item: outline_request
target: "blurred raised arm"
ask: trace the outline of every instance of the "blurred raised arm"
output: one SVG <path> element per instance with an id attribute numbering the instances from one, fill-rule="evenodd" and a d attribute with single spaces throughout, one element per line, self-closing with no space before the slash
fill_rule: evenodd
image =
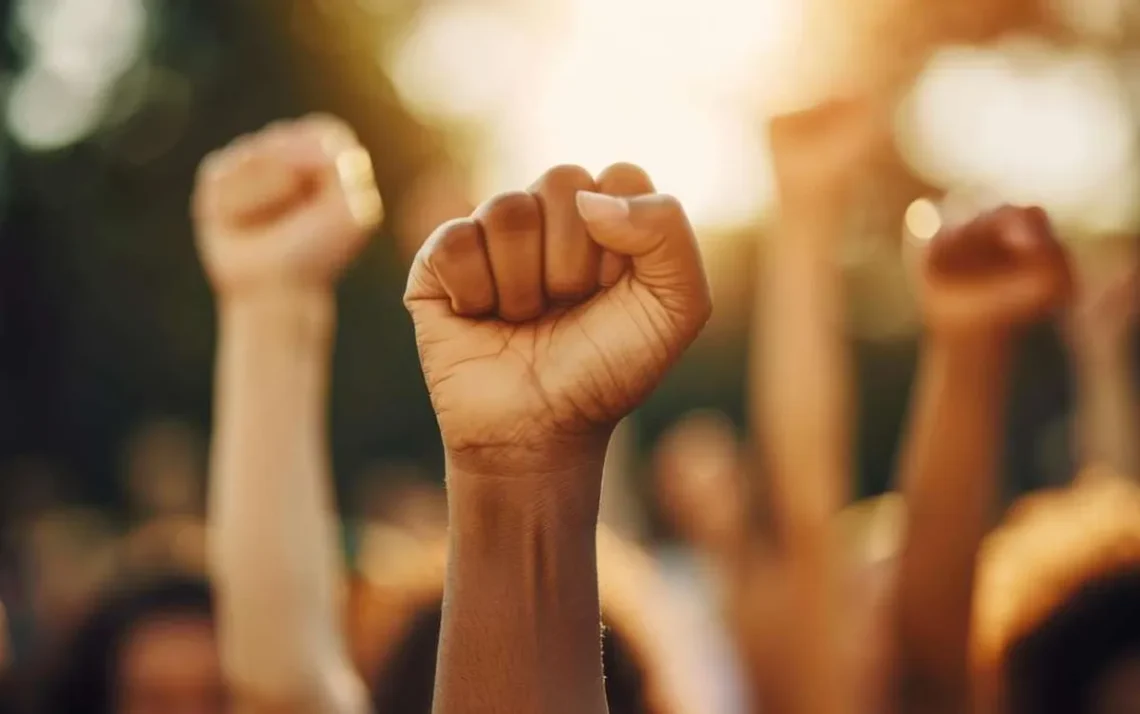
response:
<path id="1" fill-rule="evenodd" d="M 210 468 L 210 556 L 217 596 L 223 662 L 241 711 L 353 714 L 367 710 L 367 696 L 352 667 L 342 632 L 342 560 L 331 484 L 327 437 L 328 386 L 335 328 L 335 284 L 343 268 L 357 254 L 381 215 L 368 157 L 346 125 L 330 118 L 315 117 L 276 125 L 239 140 L 203 161 L 193 205 L 200 253 L 216 297 L 220 333 L 217 353 L 213 439 Z"/>
<path id="2" fill-rule="evenodd" d="M 926 332 L 898 477 L 908 508 L 908 530 L 899 565 L 897 615 L 901 694 L 907 712 L 966 711 L 968 694 L 967 651 L 977 551 L 997 508 L 1011 352 L 1018 328 L 1048 315 L 1068 297 L 1070 282 L 1065 255 L 1041 210 L 1004 207 L 962 226 L 943 230 L 924 253 L 919 277 Z"/>
<path id="3" fill-rule="evenodd" d="M 774 119 L 770 130 L 779 194 L 779 221 L 773 242 L 765 246 L 752 348 L 750 401 L 756 439 L 764 450 L 778 549 L 779 571 L 787 586 L 795 637 L 782 640 L 791 676 L 773 677 L 767 696 L 779 710 L 809 714 L 828 714 L 855 710 L 840 654 L 841 615 L 837 598 L 842 566 L 834 545 L 833 522 L 850 495 L 852 392 L 850 356 L 845 333 L 844 285 L 838 255 L 858 175 L 879 131 L 873 111 L 862 102 L 835 102 Z M 772 665 L 758 662 L 751 666 L 756 671 Z M 768 676 L 757 671 L 757 681 Z"/>
<path id="4" fill-rule="evenodd" d="M 1099 464 L 1134 479 L 1140 479 L 1140 386 L 1137 382 L 1136 325 L 1140 309 L 1140 263 L 1133 238 L 1126 243 L 1092 248 L 1092 253 L 1079 259 L 1079 290 L 1075 306 L 1068 318 L 1067 335 L 1077 390 L 1076 449 L 1080 468 Z"/>

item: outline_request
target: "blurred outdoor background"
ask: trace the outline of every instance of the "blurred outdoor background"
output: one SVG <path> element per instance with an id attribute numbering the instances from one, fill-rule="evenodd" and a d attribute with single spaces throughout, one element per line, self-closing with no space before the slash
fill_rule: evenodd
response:
<path id="1" fill-rule="evenodd" d="M 97 578 L 101 544 L 157 518 L 193 524 L 201 510 L 214 346 L 214 310 L 193 246 L 187 207 L 196 165 L 207 152 L 274 119 L 322 109 L 352 123 L 372 152 L 389 221 L 343 286 L 331 424 L 342 509 L 353 517 L 378 518 L 413 507 L 392 494 L 424 495 L 423 509 L 439 508 L 416 484 L 438 485 L 442 477 L 439 441 L 400 297 L 409 259 L 432 228 L 498 190 L 525 187 L 551 164 L 576 162 L 595 172 L 615 161 L 635 161 L 684 202 L 698 228 L 717 295 L 717 313 L 707 334 L 622 434 L 620 471 L 628 476 L 630 503 L 647 502 L 649 453 L 662 431 L 692 409 L 716 409 L 743 426 L 745 361 L 757 250 L 771 224 L 772 190 L 764 118 L 844 91 L 872 91 L 899 108 L 889 117 L 896 141 L 863 185 L 865 210 L 853 221 L 846 250 L 860 394 L 858 462 L 863 495 L 883 491 L 890 473 L 914 365 L 917 331 L 901 245 L 933 236 L 942 221 L 1000 200 L 1043 203 L 1075 246 L 1133 235 L 1140 226 L 1140 0 L 277 0 L 0 0 L 0 519 L 0 595 L 19 625 L 21 608 L 43 607 L 53 579 Z M 1060 481 L 1070 474 L 1069 381 L 1062 343 L 1053 330 L 1041 330 L 1022 353 L 1010 423 L 1008 472 L 1020 489 Z"/>

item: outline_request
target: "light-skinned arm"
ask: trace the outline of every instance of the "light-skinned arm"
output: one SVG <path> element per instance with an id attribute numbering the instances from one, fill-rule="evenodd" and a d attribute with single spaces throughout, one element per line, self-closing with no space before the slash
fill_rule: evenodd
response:
<path id="1" fill-rule="evenodd" d="M 199 250 L 216 298 L 219 328 L 210 470 L 210 559 L 216 589 L 221 656 L 240 711 L 352 714 L 368 710 L 367 695 L 352 666 L 342 631 L 343 572 L 327 442 L 328 389 L 335 330 L 335 285 L 342 270 L 360 250 L 381 214 L 367 155 L 345 124 L 325 116 L 276 124 L 205 159 L 201 168 L 194 205 Z"/>

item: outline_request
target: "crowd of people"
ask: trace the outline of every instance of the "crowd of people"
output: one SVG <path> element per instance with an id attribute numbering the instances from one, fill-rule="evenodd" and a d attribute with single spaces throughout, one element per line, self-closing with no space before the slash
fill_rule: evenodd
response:
<path id="1" fill-rule="evenodd" d="M 883 140 L 873 106 L 850 99 L 775 118 L 769 126 L 780 198 L 778 231 L 763 252 L 752 346 L 747 440 L 716 415 L 698 414 L 676 426 L 656 447 L 654 492 L 682 547 L 654 552 L 598 524 L 603 472 L 613 431 L 650 394 L 703 328 L 713 308 L 698 243 L 682 206 L 637 166 L 616 163 L 595 176 L 576 166 L 555 166 L 522 190 L 490 197 L 469 216 L 438 226 L 410 269 L 405 297 L 446 456 L 446 506 L 432 490 L 410 489 L 385 506 L 390 526 L 368 531 L 369 567 L 346 569 L 328 456 L 327 394 L 336 325 L 336 283 L 384 216 L 369 157 L 347 125 L 324 115 L 276 123 L 209 156 L 202 162 L 192 206 L 199 251 L 217 302 L 219 332 L 207 515 L 201 564 L 120 577 L 31 664 L 8 667 L 0 701 L 12 711 L 207 714 L 225 711 L 408 714 L 835 714 L 906 713 L 1121 714 L 1140 711 L 1140 494 L 1140 421 L 1131 328 L 1140 300 L 1131 250 L 1093 261 L 1064 247 L 1041 208 L 1002 206 L 906 247 L 923 319 L 922 355 L 893 493 L 868 503 L 852 503 L 853 390 L 839 251 L 867 158 Z M 1023 498 L 1006 511 L 1001 495 L 1004 418 L 1013 352 L 1025 327 L 1055 319 L 1068 338 L 1080 392 L 1076 435 L 1081 464 L 1070 485 Z"/>

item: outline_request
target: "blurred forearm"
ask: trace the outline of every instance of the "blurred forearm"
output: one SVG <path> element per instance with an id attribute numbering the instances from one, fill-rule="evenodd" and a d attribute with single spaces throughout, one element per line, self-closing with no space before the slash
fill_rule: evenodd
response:
<path id="1" fill-rule="evenodd" d="M 1009 366 L 1008 345 L 1002 340 L 954 341 L 928 338 L 922 355 L 899 477 L 908 508 L 908 532 L 899 568 L 898 602 L 901 654 L 908 700 L 930 704 L 965 695 L 968 636 L 973 592 L 975 559 L 996 505 Z"/>
<path id="2" fill-rule="evenodd" d="M 850 357 L 844 334 L 843 279 L 834 254 L 834 234 L 841 229 L 837 216 L 805 216 L 798 211 L 787 216 L 766 256 L 754 349 L 758 359 L 753 361 L 752 397 L 760 440 L 767 456 L 777 525 L 788 546 L 796 546 L 797 538 L 825 527 L 848 500 L 851 400 Z"/>
<path id="3" fill-rule="evenodd" d="M 1103 465 L 1132 478 L 1140 478 L 1140 389 L 1134 371 L 1134 357 L 1129 340 L 1123 339 L 1120 344 L 1099 346 L 1093 345 L 1076 345 L 1074 358 L 1076 382 L 1078 386 L 1076 435 L 1079 466 Z"/>
<path id="4" fill-rule="evenodd" d="M 219 600 L 221 645 L 228 674 L 238 689 L 239 698 L 280 705 L 288 711 L 361 711 L 363 698 L 350 666 L 341 633 L 340 590 L 341 563 L 326 441 L 327 395 L 336 305 L 331 294 L 281 292 L 221 306 L 211 470 L 211 553 Z"/>
<path id="5" fill-rule="evenodd" d="M 839 658 L 839 616 L 835 596 L 841 569 L 832 538 L 834 518 L 848 499 L 851 400 L 850 367 L 843 323 L 843 281 L 835 256 L 836 237 L 841 229 L 841 218 L 831 207 L 799 208 L 787 205 L 779 233 L 766 258 L 755 338 L 751 396 L 759 441 L 765 449 L 772 507 L 783 566 L 799 631 L 795 642 L 788 643 L 794 679 L 780 686 L 790 690 L 773 696 L 802 714 L 820 714 L 847 711 L 852 697 L 838 683 L 845 678 Z"/>

